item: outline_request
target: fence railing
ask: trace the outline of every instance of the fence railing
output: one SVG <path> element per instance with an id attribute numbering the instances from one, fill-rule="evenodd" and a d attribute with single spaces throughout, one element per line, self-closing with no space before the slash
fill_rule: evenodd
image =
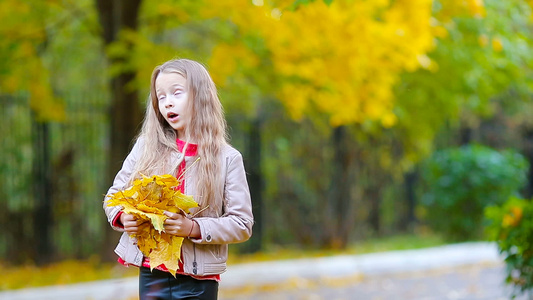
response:
<path id="1" fill-rule="evenodd" d="M 0 260 L 15 262 L 40 261 L 57 258 L 86 257 L 99 248 L 105 224 L 105 219 L 101 207 L 101 202 L 109 182 L 105 182 L 106 165 L 108 146 L 108 123 L 107 107 L 101 95 L 69 95 L 72 100 L 76 96 L 76 101 L 66 102 L 66 120 L 62 122 L 37 122 L 33 116 L 27 96 L 22 94 L 15 96 L 0 95 L 0 129 L 2 136 L 0 147 L 0 225 L 4 228 L 0 232 Z"/>

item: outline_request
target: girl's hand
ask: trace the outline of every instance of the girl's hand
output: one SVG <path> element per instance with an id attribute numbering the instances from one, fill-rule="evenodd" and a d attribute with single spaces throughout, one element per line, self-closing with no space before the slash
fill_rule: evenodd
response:
<path id="1" fill-rule="evenodd" d="M 124 227 L 125 232 L 129 234 L 135 234 L 138 232 L 140 225 L 144 223 L 145 221 L 140 220 L 136 219 L 133 215 L 122 213 L 120 216 L 120 221 Z"/>
<path id="2" fill-rule="evenodd" d="M 182 214 L 174 213 L 166 211 L 163 213 L 169 218 L 165 220 L 164 227 L 165 232 L 168 234 L 174 235 L 182 237 L 196 237 L 194 229 L 199 229 L 196 222 L 186 217 Z"/>

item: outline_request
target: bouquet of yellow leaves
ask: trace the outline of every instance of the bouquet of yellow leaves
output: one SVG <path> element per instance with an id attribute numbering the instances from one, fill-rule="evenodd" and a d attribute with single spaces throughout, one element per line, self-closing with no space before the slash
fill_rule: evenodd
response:
<path id="1" fill-rule="evenodd" d="M 171 175 L 156 175 L 148 177 L 141 174 L 143 179 L 134 181 L 133 186 L 123 191 L 108 195 L 107 206 L 122 206 L 124 213 L 135 215 L 136 219 L 150 221 L 141 224 L 137 233 L 131 236 L 136 238 L 138 247 L 146 257 L 149 257 L 151 269 L 162 264 L 175 276 L 181 252 L 181 246 L 184 238 L 164 233 L 164 222 L 168 217 L 164 214 L 164 210 L 175 213 L 182 212 L 188 214 L 190 209 L 199 206 L 192 197 L 182 194 L 179 190 L 175 189 L 179 184 L 179 180 Z"/>

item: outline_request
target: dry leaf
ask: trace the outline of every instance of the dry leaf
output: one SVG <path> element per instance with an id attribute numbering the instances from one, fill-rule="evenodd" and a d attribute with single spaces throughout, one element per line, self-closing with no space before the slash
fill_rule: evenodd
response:
<path id="1" fill-rule="evenodd" d="M 152 269 L 162 264 L 175 276 L 181 252 L 181 247 L 184 238 L 166 234 L 164 231 L 164 222 L 168 217 L 164 215 L 164 210 L 176 213 L 183 211 L 188 214 L 191 208 L 198 207 L 198 203 L 194 201 L 193 197 L 182 194 L 177 188 L 179 181 L 172 175 L 167 174 L 165 175 L 156 175 L 149 177 L 142 175 L 142 180 L 135 180 L 132 186 L 126 190 L 117 192 L 108 196 L 107 206 L 123 206 L 123 213 L 132 214 L 138 219 L 150 221 L 141 225 L 137 234 L 130 235 L 137 239 L 137 245 L 144 255 L 150 259 L 150 264 Z"/>

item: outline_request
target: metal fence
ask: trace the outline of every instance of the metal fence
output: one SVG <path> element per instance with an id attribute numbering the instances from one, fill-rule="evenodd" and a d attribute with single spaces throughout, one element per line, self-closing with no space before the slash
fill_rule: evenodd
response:
<path id="1" fill-rule="evenodd" d="M 15 262 L 40 261 L 73 257 L 86 257 L 98 249 L 106 221 L 101 208 L 101 202 L 109 182 L 106 182 L 106 165 L 108 146 L 108 120 L 106 95 L 95 94 L 88 95 L 64 95 L 66 118 L 63 122 L 36 122 L 30 107 L 27 95 L 21 94 L 16 96 L 0 95 L 0 129 L 2 136 L 0 147 L 0 224 L 3 228 L 0 232 L 0 260 Z"/>

